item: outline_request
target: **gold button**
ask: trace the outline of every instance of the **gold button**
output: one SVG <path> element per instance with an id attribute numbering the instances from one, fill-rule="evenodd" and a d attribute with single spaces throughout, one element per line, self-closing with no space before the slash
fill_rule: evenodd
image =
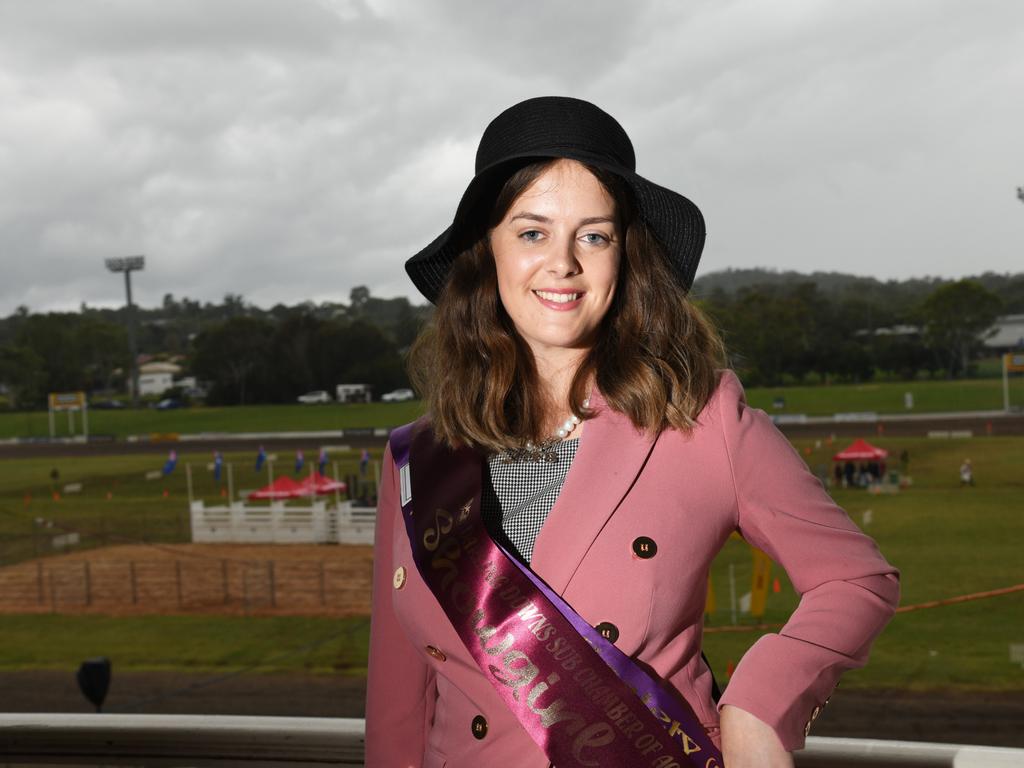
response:
<path id="1" fill-rule="evenodd" d="M 446 655 L 439 649 L 431 645 L 427 645 L 425 649 L 427 654 L 436 660 L 443 663 L 446 659 Z"/>
<path id="2" fill-rule="evenodd" d="M 405 567 L 399 566 L 395 571 L 393 577 L 393 585 L 395 589 L 401 589 L 406 582 L 407 574 Z"/>
<path id="3" fill-rule="evenodd" d="M 488 728 L 488 724 L 485 718 L 481 715 L 477 715 L 471 722 L 471 731 L 474 737 L 479 740 L 485 738 Z"/>

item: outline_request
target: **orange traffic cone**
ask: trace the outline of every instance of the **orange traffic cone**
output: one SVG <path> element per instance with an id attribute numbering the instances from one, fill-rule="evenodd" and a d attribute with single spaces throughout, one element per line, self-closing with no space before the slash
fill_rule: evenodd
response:
<path id="1" fill-rule="evenodd" d="M 773 587 L 773 593 L 777 594 L 781 592 L 781 587 L 780 580 L 776 577 L 773 581 L 772 589 Z"/>

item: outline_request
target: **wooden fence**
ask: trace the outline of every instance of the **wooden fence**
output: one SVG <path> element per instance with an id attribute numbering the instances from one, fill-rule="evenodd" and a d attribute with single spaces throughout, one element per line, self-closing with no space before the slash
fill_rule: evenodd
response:
<path id="1" fill-rule="evenodd" d="M 128 560 L 47 558 L 0 569 L 0 612 L 102 613 L 106 614 L 199 613 L 323 615 L 369 614 L 371 565 L 365 558 L 352 562 L 332 560 L 246 560 L 191 558 Z"/>

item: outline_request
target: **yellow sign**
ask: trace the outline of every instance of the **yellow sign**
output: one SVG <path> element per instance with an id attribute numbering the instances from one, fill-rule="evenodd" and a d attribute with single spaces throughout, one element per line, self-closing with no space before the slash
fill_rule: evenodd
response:
<path id="1" fill-rule="evenodd" d="M 771 558 L 759 549 L 752 547 L 753 559 L 753 571 L 750 614 L 759 618 L 764 616 L 771 574 L 772 562 Z"/>
<path id="2" fill-rule="evenodd" d="M 1008 353 L 1004 355 L 1004 363 L 1006 370 L 1016 372 L 1024 372 L 1024 354 Z"/>
<path id="3" fill-rule="evenodd" d="M 86 404 L 86 396 L 85 392 L 79 391 L 80 392 L 60 393 L 49 393 L 49 406 L 52 411 L 79 411 L 84 409 Z"/>

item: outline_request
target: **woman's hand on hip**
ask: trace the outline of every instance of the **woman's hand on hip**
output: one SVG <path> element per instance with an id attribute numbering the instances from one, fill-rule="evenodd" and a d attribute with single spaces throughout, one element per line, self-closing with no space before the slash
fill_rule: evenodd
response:
<path id="1" fill-rule="evenodd" d="M 723 756 L 726 768 L 793 768 L 794 764 L 791 753 L 786 751 L 775 732 L 770 726 L 749 712 L 734 706 L 725 705 L 721 711 L 721 732 Z"/>

